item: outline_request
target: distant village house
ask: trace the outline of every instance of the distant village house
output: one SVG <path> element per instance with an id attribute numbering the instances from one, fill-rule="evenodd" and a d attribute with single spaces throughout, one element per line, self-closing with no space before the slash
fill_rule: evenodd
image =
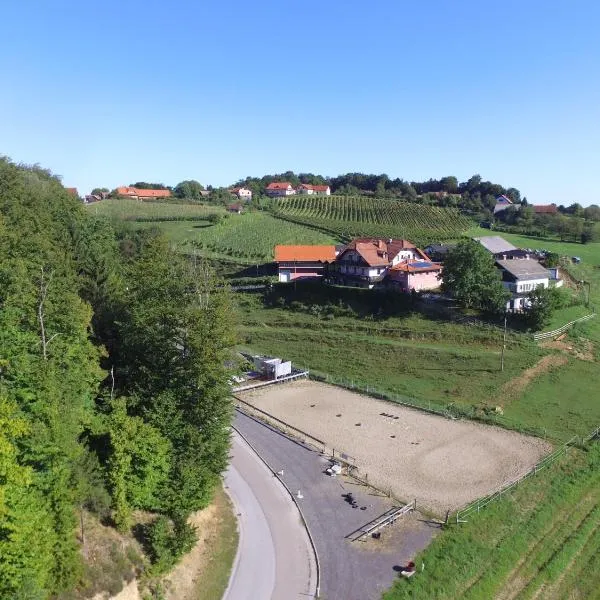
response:
<path id="1" fill-rule="evenodd" d="M 331 193 L 330 187 L 327 185 L 318 185 L 304 184 L 300 184 L 296 189 L 296 193 L 302 195 L 322 195 L 329 196 Z"/>
<path id="2" fill-rule="evenodd" d="M 170 190 L 164 189 L 143 189 L 127 186 L 116 188 L 116 196 L 141 200 L 148 200 L 169 197 L 172 195 Z"/>
<path id="3" fill-rule="evenodd" d="M 295 194 L 295 190 L 289 182 L 271 182 L 266 188 L 265 192 L 267 196 L 274 197 L 282 197 Z"/>
<path id="4" fill-rule="evenodd" d="M 242 187 L 236 187 L 229 190 L 231 194 L 237 196 L 240 200 L 247 201 L 252 201 L 252 192 L 250 189 Z"/>

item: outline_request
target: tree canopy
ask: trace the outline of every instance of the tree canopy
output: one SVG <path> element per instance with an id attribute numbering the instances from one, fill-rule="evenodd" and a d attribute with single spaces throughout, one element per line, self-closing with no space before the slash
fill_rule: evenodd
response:
<path id="1" fill-rule="evenodd" d="M 469 239 L 460 241 L 448 254 L 444 262 L 442 289 L 450 294 L 466 308 L 477 308 L 492 313 L 498 313 L 503 311 L 509 294 L 502 284 L 499 271 L 495 266 L 494 258 L 483 246 L 474 240 Z"/>
<path id="2" fill-rule="evenodd" d="M 84 573 L 76 527 L 82 507 L 111 518 L 117 528 L 128 530 L 133 509 L 146 509 L 165 516 L 148 537 L 163 544 L 165 523 L 177 532 L 160 554 L 160 564 L 170 564 L 189 544 L 193 533 L 185 522 L 190 512 L 206 506 L 227 460 L 230 407 L 225 359 L 233 341 L 229 293 L 204 263 L 195 263 L 171 250 L 156 231 L 115 230 L 109 221 L 85 213 L 82 205 L 65 190 L 57 178 L 37 167 L 19 166 L 0 158 L 0 597 L 46 599 L 80 585 Z"/>

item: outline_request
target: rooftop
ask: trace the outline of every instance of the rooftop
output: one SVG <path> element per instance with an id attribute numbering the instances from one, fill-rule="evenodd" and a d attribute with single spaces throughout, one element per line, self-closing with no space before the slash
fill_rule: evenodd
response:
<path id="1" fill-rule="evenodd" d="M 499 236 L 486 236 L 484 237 L 477 237 L 472 239 L 477 241 L 487 250 L 492 254 L 496 254 L 509 251 L 516 250 L 516 246 L 512 245 L 503 238 Z"/>
<path id="2" fill-rule="evenodd" d="M 273 182 L 268 185 L 266 189 L 273 190 L 286 190 L 291 187 L 292 187 L 290 183 L 288 182 Z"/>
<path id="3" fill-rule="evenodd" d="M 495 263 L 508 273 L 518 280 L 534 279 L 549 278 L 549 271 L 537 261 L 533 259 L 512 260 L 508 259 L 506 260 L 497 260 Z"/>
<path id="4" fill-rule="evenodd" d="M 335 261 L 336 255 L 336 249 L 334 245 L 277 245 L 274 249 L 275 262 L 295 262 L 299 261 L 314 262 L 331 262 Z"/>

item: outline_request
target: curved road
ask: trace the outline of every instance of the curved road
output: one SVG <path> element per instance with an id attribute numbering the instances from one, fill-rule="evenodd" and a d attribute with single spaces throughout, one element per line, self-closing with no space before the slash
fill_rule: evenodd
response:
<path id="1" fill-rule="evenodd" d="M 286 600 L 314 598 L 316 591 L 316 561 L 310 542 L 297 508 L 286 489 L 242 438 L 234 432 L 232 438 L 232 459 L 225 476 L 226 489 L 238 514 L 239 544 L 229 584 L 222 600 Z"/>

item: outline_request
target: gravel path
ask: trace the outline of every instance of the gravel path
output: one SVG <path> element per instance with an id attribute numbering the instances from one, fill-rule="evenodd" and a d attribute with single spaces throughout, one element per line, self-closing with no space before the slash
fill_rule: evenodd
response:
<path id="1" fill-rule="evenodd" d="M 327 446 L 346 453 L 355 458 L 361 474 L 367 473 L 370 482 L 406 501 L 416 498 L 419 505 L 441 515 L 447 510 L 453 511 L 523 475 L 552 448 L 548 442 L 514 432 L 469 421 L 454 421 L 355 393 L 335 386 L 309 381 L 302 381 L 269 387 L 239 395 L 243 400 L 326 442 Z"/>

